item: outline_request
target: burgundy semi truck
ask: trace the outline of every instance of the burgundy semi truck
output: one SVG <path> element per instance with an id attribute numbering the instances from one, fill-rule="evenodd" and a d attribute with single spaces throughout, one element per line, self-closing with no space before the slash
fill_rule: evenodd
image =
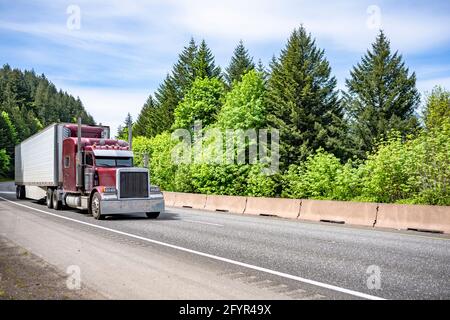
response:
<path id="1" fill-rule="evenodd" d="M 122 140 L 110 139 L 109 127 L 103 126 L 82 125 L 79 118 L 78 124 L 64 123 L 52 124 L 24 141 L 15 147 L 15 173 L 16 195 L 18 199 L 30 198 L 38 200 L 45 198 L 48 208 L 60 210 L 67 206 L 76 209 L 86 210 L 93 215 L 95 219 L 102 219 L 108 215 L 135 213 L 144 213 L 150 218 L 157 218 L 164 209 L 164 198 L 158 187 L 150 185 L 150 180 L 148 168 L 133 167 L 133 153 L 131 149 L 131 141 L 128 143 Z"/>

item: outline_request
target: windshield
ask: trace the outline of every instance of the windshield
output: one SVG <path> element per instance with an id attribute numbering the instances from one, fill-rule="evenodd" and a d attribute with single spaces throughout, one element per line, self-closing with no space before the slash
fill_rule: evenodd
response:
<path id="1" fill-rule="evenodd" d="M 101 167 L 131 167 L 133 166 L 133 162 L 131 157 L 125 157 L 127 158 L 122 157 L 118 158 L 110 157 L 97 157 L 96 156 L 95 161 L 96 166 Z"/>

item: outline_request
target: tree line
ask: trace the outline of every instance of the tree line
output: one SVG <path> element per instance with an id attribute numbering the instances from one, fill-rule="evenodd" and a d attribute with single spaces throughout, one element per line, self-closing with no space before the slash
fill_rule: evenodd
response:
<path id="1" fill-rule="evenodd" d="M 239 195 L 300 197 L 321 199 L 450 204 L 449 174 L 450 144 L 449 126 L 450 106 L 449 92 L 437 86 L 427 98 L 424 115 L 419 113 L 420 95 L 416 87 L 416 75 L 407 68 L 401 54 L 393 50 L 384 32 L 380 31 L 372 45 L 352 69 L 345 83 L 346 90 L 340 92 L 323 49 L 318 47 L 314 38 L 303 26 L 292 32 L 278 57 L 274 57 L 267 68 L 261 62 L 255 63 L 241 40 L 236 47 L 229 65 L 222 72 L 216 64 L 213 55 L 204 40 L 198 46 L 193 38 L 179 55 L 178 60 L 155 93 L 148 98 L 135 122 L 128 113 L 124 127 L 119 128 L 119 137 L 126 138 L 128 123 L 133 123 L 134 147 L 138 154 L 136 161 L 140 162 L 139 153 L 150 152 L 150 166 L 153 182 L 168 191 L 176 191 Z M 280 130 L 280 173 L 269 177 L 260 175 L 257 165 L 222 165 L 202 164 L 178 165 L 171 162 L 171 149 L 174 144 L 169 133 L 178 128 L 192 129 L 193 123 L 200 119 L 204 127 L 221 129 L 276 128 Z M 428 157 L 434 157 L 434 168 L 430 167 Z"/>
<path id="2" fill-rule="evenodd" d="M 18 69 L 13 69 L 6 63 L 0 70 L 0 177 L 9 178 L 13 177 L 14 151 L 14 146 L 43 128 L 48 125 L 55 122 L 76 122 L 77 117 L 81 117 L 84 123 L 95 124 L 94 119 L 85 110 L 82 103 L 79 98 L 75 98 L 66 92 L 57 89 L 54 84 L 47 79 L 44 75 L 36 75 L 34 71 L 22 71 Z"/>

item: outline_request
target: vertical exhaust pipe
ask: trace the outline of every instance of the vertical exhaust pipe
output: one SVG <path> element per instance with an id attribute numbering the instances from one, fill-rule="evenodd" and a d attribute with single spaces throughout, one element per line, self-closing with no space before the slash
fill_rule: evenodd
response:
<path id="1" fill-rule="evenodd" d="M 82 172 L 82 161 L 81 140 L 81 134 L 82 136 L 81 127 L 82 129 L 81 117 L 78 118 L 77 139 L 77 149 L 76 170 L 76 185 L 79 189 L 83 187 Z"/>
<path id="2" fill-rule="evenodd" d="M 131 120 L 128 124 L 128 138 L 129 150 L 132 150 L 132 124 Z"/>

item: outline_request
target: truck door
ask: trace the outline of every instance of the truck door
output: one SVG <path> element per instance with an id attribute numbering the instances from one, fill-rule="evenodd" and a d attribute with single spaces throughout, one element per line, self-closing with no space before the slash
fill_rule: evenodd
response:
<path id="1" fill-rule="evenodd" d="M 94 166 L 93 153 L 89 151 L 85 153 L 85 157 L 84 180 L 85 191 L 88 192 L 92 191 L 94 184 L 94 176 L 95 170 Z"/>
<path id="2" fill-rule="evenodd" d="M 65 191 L 77 191 L 76 184 L 76 165 L 75 160 L 76 152 L 76 147 L 74 139 L 68 138 L 63 141 L 63 155 L 62 159 L 63 177 L 63 187 Z"/>

